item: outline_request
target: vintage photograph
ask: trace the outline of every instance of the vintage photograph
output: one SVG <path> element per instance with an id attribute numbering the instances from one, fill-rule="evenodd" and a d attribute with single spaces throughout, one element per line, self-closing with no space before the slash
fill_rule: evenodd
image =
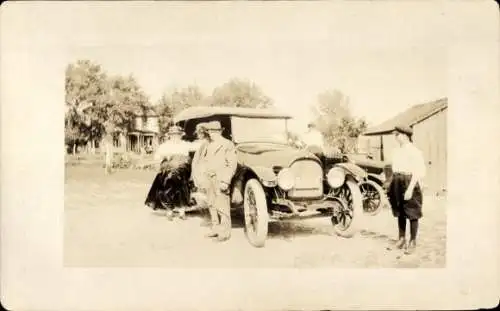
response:
<path id="1" fill-rule="evenodd" d="M 498 153 L 495 134 L 500 131 L 499 88 L 498 4 L 483 1 L 17 1 L 0 6 L 0 124 L 1 128 L 0 303 L 7 310 L 415 310 L 494 308 L 498 303 L 498 203 Z"/>
<path id="2" fill-rule="evenodd" d="M 98 35 L 111 39 L 100 45 L 75 45 L 68 52 L 66 70 L 59 76 L 65 87 L 64 151 L 65 155 L 64 223 L 64 265 L 68 267 L 276 268 L 446 268 L 447 180 L 447 63 L 445 47 L 428 32 L 398 41 L 397 45 L 367 39 L 371 30 L 347 31 L 323 14 L 307 24 L 276 28 L 272 21 L 258 25 L 234 20 L 221 13 L 218 20 L 198 12 L 199 25 L 173 22 L 158 28 L 136 28 L 132 23 L 119 29 L 106 25 Z M 397 36 L 399 32 L 388 23 L 376 25 L 378 33 Z M 181 18 L 165 10 L 165 19 Z M 155 39 L 148 44 L 146 39 L 152 31 Z"/>

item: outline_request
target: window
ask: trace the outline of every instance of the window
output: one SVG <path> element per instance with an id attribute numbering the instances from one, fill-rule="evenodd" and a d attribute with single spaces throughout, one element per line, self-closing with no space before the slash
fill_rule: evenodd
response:
<path id="1" fill-rule="evenodd" d="M 287 127 L 287 119 L 271 118 L 261 118 L 239 117 L 232 117 L 232 134 L 233 138 L 236 143 L 253 142 L 267 142 L 272 143 L 287 144 L 288 140 Z"/>

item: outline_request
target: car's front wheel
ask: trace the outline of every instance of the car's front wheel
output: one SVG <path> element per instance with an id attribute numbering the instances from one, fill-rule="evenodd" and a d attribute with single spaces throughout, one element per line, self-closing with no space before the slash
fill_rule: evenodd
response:
<path id="1" fill-rule="evenodd" d="M 336 216 L 332 217 L 332 221 L 335 233 L 340 236 L 345 237 L 352 237 L 358 230 L 360 219 L 363 215 L 363 206 L 362 195 L 359 186 L 353 179 L 349 178 L 342 187 L 337 194 L 337 198 L 340 205 Z"/>
<path id="2" fill-rule="evenodd" d="M 250 244 L 256 247 L 263 247 L 267 238 L 269 217 L 265 193 L 263 188 L 257 179 L 251 179 L 246 182 L 244 193 L 244 205 L 245 234 Z"/>

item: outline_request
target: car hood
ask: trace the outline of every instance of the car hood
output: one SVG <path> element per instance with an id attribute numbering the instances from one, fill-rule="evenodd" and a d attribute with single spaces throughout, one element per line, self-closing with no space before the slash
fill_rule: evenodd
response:
<path id="1" fill-rule="evenodd" d="M 308 158 L 318 160 L 316 156 L 306 150 L 298 149 L 288 145 L 267 143 L 246 143 L 237 145 L 239 161 L 240 163 L 250 167 L 254 166 L 258 166 L 271 168 L 276 166 L 287 167 L 295 160 L 301 158 Z"/>
<path id="2" fill-rule="evenodd" d="M 383 161 L 380 161 L 367 158 L 364 158 L 349 156 L 349 162 L 353 163 L 362 168 L 367 172 L 373 174 L 378 174 L 383 173 L 385 168 L 385 167 L 389 164 Z"/>
<path id="3" fill-rule="evenodd" d="M 386 163 L 382 161 L 380 161 L 369 159 L 361 159 L 353 158 L 355 159 L 351 159 L 351 162 L 359 166 L 364 167 L 374 168 L 379 169 L 383 169 L 386 165 Z"/>

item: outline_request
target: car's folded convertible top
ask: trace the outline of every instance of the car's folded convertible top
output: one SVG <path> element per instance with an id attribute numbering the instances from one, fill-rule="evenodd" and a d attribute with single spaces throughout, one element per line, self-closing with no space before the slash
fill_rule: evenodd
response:
<path id="1" fill-rule="evenodd" d="M 217 106 L 197 106 L 193 107 L 190 107 L 183 110 L 174 116 L 174 123 L 182 122 L 183 121 L 193 119 L 205 118 L 218 115 L 227 115 L 245 117 L 274 118 L 281 118 L 290 119 L 293 117 L 290 115 L 282 112 L 276 109 L 268 108 L 257 109 L 257 108 L 228 107 Z"/>

